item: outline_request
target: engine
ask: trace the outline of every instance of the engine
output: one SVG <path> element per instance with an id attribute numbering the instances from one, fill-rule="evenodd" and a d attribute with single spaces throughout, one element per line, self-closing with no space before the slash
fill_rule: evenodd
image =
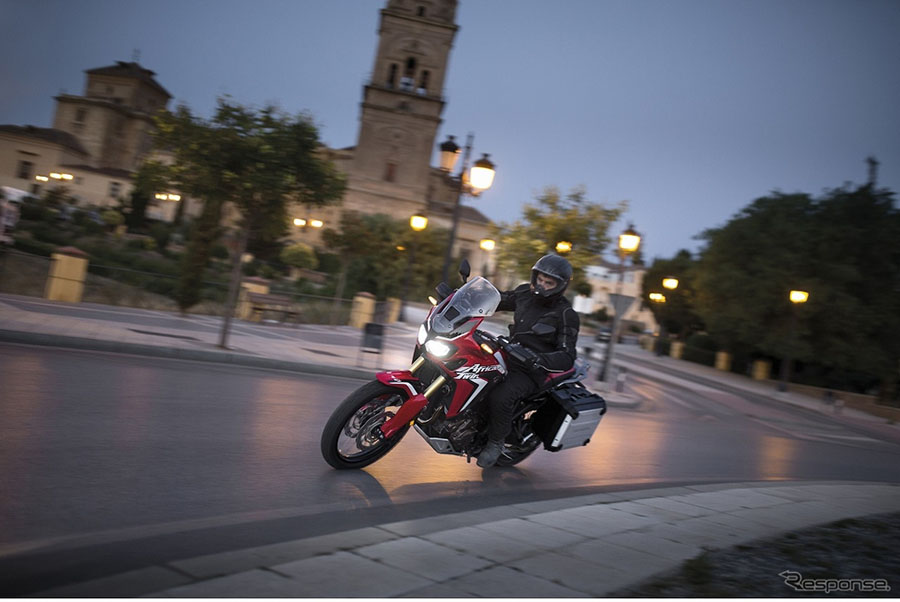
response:
<path id="1" fill-rule="evenodd" d="M 467 412 L 462 415 L 449 420 L 444 417 L 441 410 L 440 415 L 420 427 L 426 436 L 433 439 L 446 439 L 450 444 L 453 450 L 442 450 L 435 446 L 435 442 L 430 441 L 435 450 L 444 453 L 463 453 L 472 447 L 484 422 L 476 412 Z"/>

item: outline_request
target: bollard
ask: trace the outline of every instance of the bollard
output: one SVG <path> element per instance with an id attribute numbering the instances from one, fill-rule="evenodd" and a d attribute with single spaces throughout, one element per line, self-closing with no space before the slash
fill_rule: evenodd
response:
<path id="1" fill-rule="evenodd" d="M 731 354 L 724 351 L 717 351 L 715 358 L 715 368 L 718 370 L 727 372 L 731 370 L 732 358 Z"/>
<path id="2" fill-rule="evenodd" d="M 616 392 L 624 392 L 625 385 L 627 376 L 627 371 L 624 367 L 620 367 L 616 377 L 616 386 L 615 388 Z"/>
<path id="3" fill-rule="evenodd" d="M 390 324 L 399 321 L 403 303 L 401 299 L 394 297 L 388 297 L 386 301 L 386 313 L 385 322 Z"/>
<path id="4" fill-rule="evenodd" d="M 755 380 L 768 380 L 771 372 L 771 362 L 764 360 L 754 360 L 752 367 L 752 378 Z"/>
<path id="5" fill-rule="evenodd" d="M 360 292 L 355 295 L 352 302 L 351 315 L 350 313 L 349 325 L 355 328 L 363 329 L 367 323 L 372 323 L 375 313 L 375 296 L 367 292 Z"/>
<path id="6" fill-rule="evenodd" d="M 52 262 L 48 279 L 46 283 L 44 297 L 49 300 L 73 302 L 77 303 L 82 301 L 85 280 L 88 264 L 88 255 L 83 251 L 74 247 L 59 247 L 52 255 Z"/>
<path id="7" fill-rule="evenodd" d="M 670 350 L 670 356 L 675 359 L 681 359 L 683 355 L 683 352 L 685 344 L 680 341 L 675 341 L 671 343 Z"/>

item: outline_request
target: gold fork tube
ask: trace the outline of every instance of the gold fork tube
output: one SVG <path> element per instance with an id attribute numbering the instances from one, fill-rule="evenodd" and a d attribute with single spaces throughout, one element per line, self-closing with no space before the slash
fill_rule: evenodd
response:
<path id="1" fill-rule="evenodd" d="M 426 361 L 424 355 L 420 355 L 414 362 L 409 369 L 410 373 L 414 374 Z"/>
<path id="2" fill-rule="evenodd" d="M 436 392 L 446 381 L 445 377 L 441 374 L 426 390 L 424 393 L 424 397 L 428 398 Z"/>

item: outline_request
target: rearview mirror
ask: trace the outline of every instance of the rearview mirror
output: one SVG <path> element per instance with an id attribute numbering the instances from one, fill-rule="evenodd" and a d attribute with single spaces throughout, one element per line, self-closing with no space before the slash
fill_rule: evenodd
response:
<path id="1" fill-rule="evenodd" d="M 460 265 L 459 272 L 464 284 L 466 282 L 471 273 L 471 268 L 469 263 L 467 259 L 463 259 Z"/>
<path id="2" fill-rule="evenodd" d="M 435 289 L 438 295 L 438 300 L 442 301 L 448 297 L 449 295 L 453 293 L 453 289 L 445 282 L 441 282 Z"/>

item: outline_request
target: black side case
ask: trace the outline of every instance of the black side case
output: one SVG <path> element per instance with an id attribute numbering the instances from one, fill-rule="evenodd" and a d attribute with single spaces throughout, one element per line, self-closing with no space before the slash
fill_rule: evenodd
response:
<path id="1" fill-rule="evenodd" d="M 588 390 L 579 383 L 570 383 L 548 391 L 548 401 L 536 411 L 532 421 L 534 432 L 539 436 L 547 450 L 554 451 L 586 445 L 589 441 L 606 410 L 606 402 L 602 397 Z"/>

